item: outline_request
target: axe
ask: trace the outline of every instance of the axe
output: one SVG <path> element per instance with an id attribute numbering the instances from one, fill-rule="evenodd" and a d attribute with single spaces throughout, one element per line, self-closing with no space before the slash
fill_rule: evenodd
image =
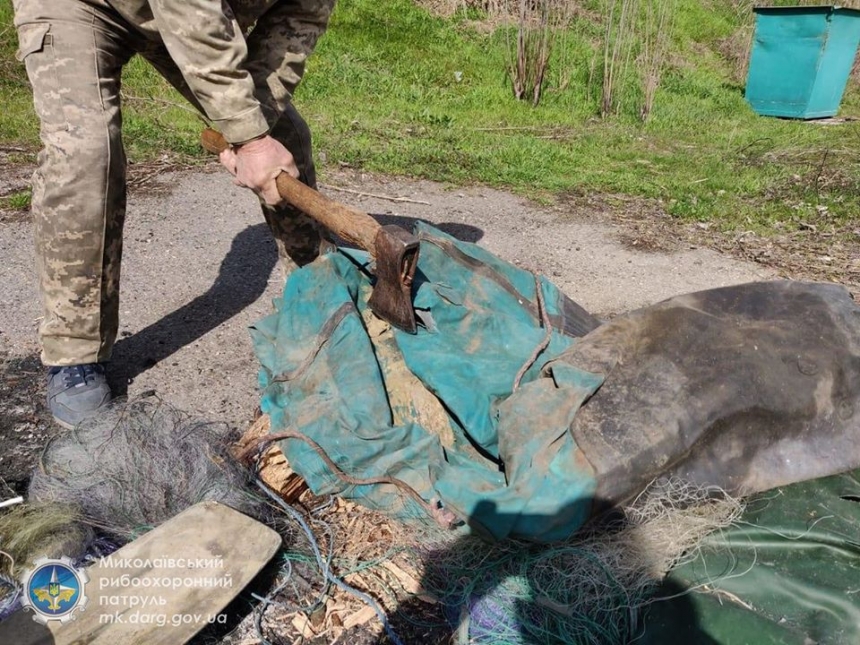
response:
<path id="1" fill-rule="evenodd" d="M 417 328 L 414 309 L 412 305 L 411 288 L 418 259 L 419 243 L 416 237 L 400 227 L 392 225 L 382 226 L 367 214 L 329 199 L 283 171 L 276 179 L 276 184 L 281 197 L 343 239 L 370 253 L 375 261 L 376 280 L 369 301 L 372 312 L 383 320 L 398 328 L 410 333 L 415 333 Z M 206 150 L 217 154 L 228 148 L 229 144 L 219 132 L 206 128 L 201 135 L 201 143 Z"/>

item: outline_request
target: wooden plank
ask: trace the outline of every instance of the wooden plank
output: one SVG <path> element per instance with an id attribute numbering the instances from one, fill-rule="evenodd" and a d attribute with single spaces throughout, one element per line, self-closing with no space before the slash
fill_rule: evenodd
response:
<path id="1" fill-rule="evenodd" d="M 0 643 L 23 645 L 175 645 L 185 643 L 211 622 L 227 621 L 223 610 L 274 556 L 281 544 L 281 537 L 270 528 L 226 506 L 213 502 L 203 502 L 192 507 L 86 569 L 89 579 L 83 589 L 89 601 L 83 611 L 77 610 L 73 622 L 49 621 L 47 627 L 33 621 L 31 610 L 21 611 L 0 624 Z"/>
<path id="2" fill-rule="evenodd" d="M 379 564 L 395 577 L 406 592 L 416 596 L 424 592 L 420 584 L 414 577 L 392 562 L 385 561 Z"/>

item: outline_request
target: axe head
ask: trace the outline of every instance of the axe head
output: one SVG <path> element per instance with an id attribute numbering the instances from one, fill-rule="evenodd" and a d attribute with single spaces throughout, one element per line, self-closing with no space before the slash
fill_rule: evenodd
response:
<path id="1" fill-rule="evenodd" d="M 376 316 L 396 327 L 409 333 L 416 333 L 417 327 L 411 292 L 412 284 L 419 254 L 419 244 L 417 238 L 400 227 L 389 225 L 380 228 L 375 238 L 375 248 L 376 280 L 369 302 L 371 309 Z"/>

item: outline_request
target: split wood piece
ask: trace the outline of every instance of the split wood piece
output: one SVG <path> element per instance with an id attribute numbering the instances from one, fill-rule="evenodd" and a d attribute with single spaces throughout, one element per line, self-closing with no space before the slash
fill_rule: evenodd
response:
<path id="1" fill-rule="evenodd" d="M 369 622 L 377 618 L 377 615 L 373 607 L 366 606 L 356 612 L 346 617 L 343 623 L 344 630 L 349 630 Z"/>
<path id="2" fill-rule="evenodd" d="M 294 629 L 305 639 L 310 639 L 318 635 L 313 627 L 309 619 L 301 612 L 295 614 L 291 623 Z"/>
<path id="3" fill-rule="evenodd" d="M 286 458 L 277 443 L 272 443 L 263 453 L 260 459 L 260 478 L 288 504 L 294 504 L 309 487 L 303 478 L 292 470 Z M 251 426 L 233 447 L 233 455 L 237 457 L 256 441 L 270 433 L 270 419 L 268 415 L 261 415 Z"/>
<path id="4" fill-rule="evenodd" d="M 407 366 L 394 337 L 394 332 L 389 324 L 364 310 L 363 320 L 379 364 L 395 425 L 405 425 L 409 423 L 416 423 L 438 437 L 441 444 L 446 448 L 450 448 L 454 445 L 455 437 L 447 412 L 441 403 L 411 371 Z"/>
<path id="5" fill-rule="evenodd" d="M 437 600 L 427 593 L 426 593 L 421 584 L 412 574 L 406 571 L 391 561 L 384 561 L 379 565 L 384 569 L 390 573 L 398 582 L 405 592 L 418 599 L 429 604 L 437 604 Z"/>

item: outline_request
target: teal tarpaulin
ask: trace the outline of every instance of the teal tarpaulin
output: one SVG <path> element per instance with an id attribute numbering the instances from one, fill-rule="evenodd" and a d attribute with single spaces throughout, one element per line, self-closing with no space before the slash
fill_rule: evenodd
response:
<path id="1" fill-rule="evenodd" d="M 274 314 L 258 323 L 252 333 L 256 352 L 261 364 L 262 410 L 271 416 L 273 432 L 294 428 L 316 441 L 343 470 L 358 478 L 389 476 L 404 480 L 428 501 L 436 499 L 477 530 L 497 538 L 517 536 L 550 541 L 568 536 L 588 518 L 595 485 L 590 468 L 567 429 L 580 406 L 602 384 L 602 377 L 567 365 L 543 373 L 541 367 L 576 341 L 570 332 L 572 304 L 548 281 L 504 262 L 476 245 L 460 242 L 428 226 L 418 224 L 421 249 L 413 301 L 425 325 L 415 335 L 394 331 L 398 354 L 386 355 L 374 346 L 366 326 L 367 300 L 372 286 L 365 253 L 341 250 L 291 274 Z M 302 475 L 316 494 L 336 493 L 398 517 L 416 513 L 409 500 L 392 485 L 351 486 L 332 474 L 311 447 L 292 439 L 281 446 L 294 469 Z M 445 440 L 413 419 L 396 424 L 385 382 L 386 362 L 402 360 L 445 410 L 451 435 Z M 515 377 L 537 352 L 539 356 L 527 368 L 515 392 Z M 548 333 L 541 320 L 546 316 L 553 330 L 546 348 L 540 351 Z M 537 283 L 541 288 L 543 309 L 537 299 Z"/>
<path id="2" fill-rule="evenodd" d="M 407 483 L 426 501 L 437 500 L 478 532 L 497 538 L 512 536 L 546 541 L 567 537 L 597 510 L 632 498 L 658 477 L 674 476 L 692 484 L 753 493 L 858 467 L 860 456 L 860 310 L 845 289 L 836 285 L 780 281 L 745 284 L 678 296 L 600 324 L 546 280 L 503 261 L 478 246 L 456 240 L 424 224 L 417 225 L 421 251 L 412 295 L 421 325 L 415 335 L 383 328 L 367 309 L 372 280 L 366 254 L 340 249 L 291 274 L 275 313 L 258 324 L 252 335 L 262 368 L 263 410 L 271 416 L 273 431 L 294 430 L 312 439 L 347 473 L 358 478 L 395 477 Z M 400 518 L 418 511 L 400 489 L 388 484 L 352 486 L 334 474 L 310 447 L 294 439 L 281 444 L 292 466 L 317 493 L 337 493 Z M 436 409 L 425 415 L 422 401 Z"/>

